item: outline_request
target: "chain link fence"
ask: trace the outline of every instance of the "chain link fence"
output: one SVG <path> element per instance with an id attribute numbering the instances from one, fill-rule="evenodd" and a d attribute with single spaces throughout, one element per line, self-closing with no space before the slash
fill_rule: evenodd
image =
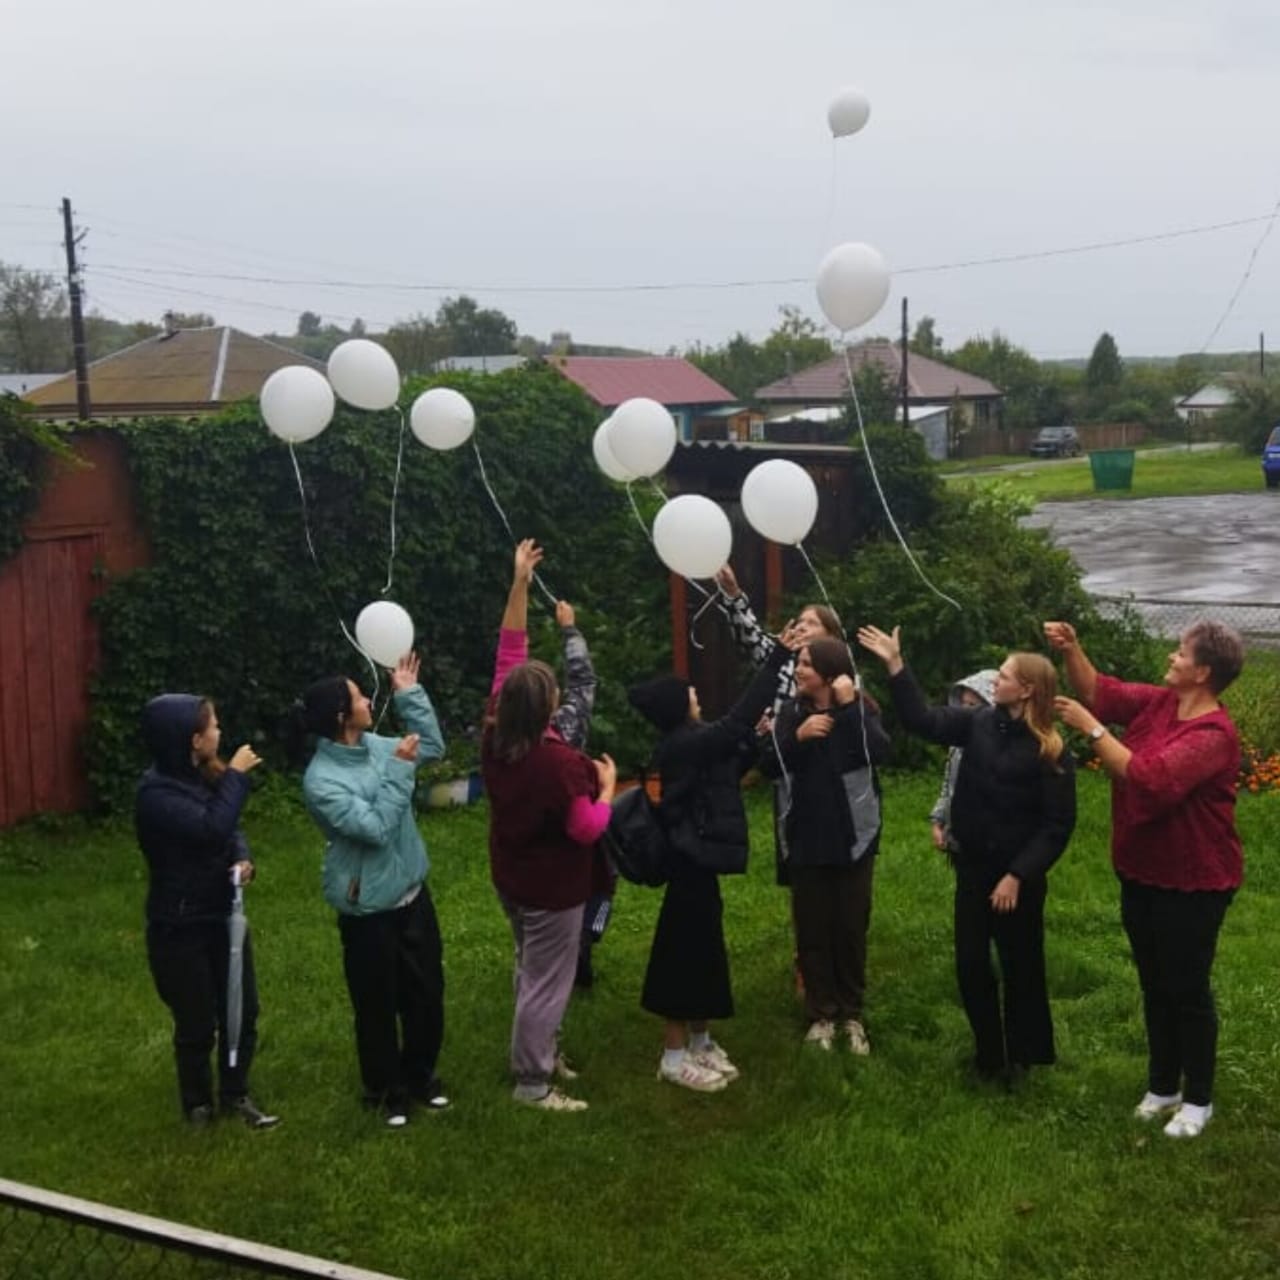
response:
<path id="1" fill-rule="evenodd" d="M 1217 620 L 1237 630 L 1250 648 L 1280 649 L 1280 604 L 1264 603 L 1238 603 L 1219 601 L 1180 601 L 1111 596 L 1093 596 L 1099 611 L 1104 617 L 1119 618 L 1130 608 L 1137 613 L 1148 631 L 1161 638 L 1176 639 L 1195 621 L 1205 619 Z"/>
<path id="2" fill-rule="evenodd" d="M 393 1280 L 397 1278 L 146 1216 L 0 1179 L 0 1276 L 7 1280 L 238 1280 L 262 1276 L 289 1277 L 295 1280 Z"/>

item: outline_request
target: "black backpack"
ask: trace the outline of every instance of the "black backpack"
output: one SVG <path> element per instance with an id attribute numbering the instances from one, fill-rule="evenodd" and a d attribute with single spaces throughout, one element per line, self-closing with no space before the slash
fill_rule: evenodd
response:
<path id="1" fill-rule="evenodd" d="M 654 887 L 663 885 L 669 880 L 674 856 L 666 830 L 658 813 L 642 784 L 625 791 L 614 799 L 610 821 L 602 840 L 607 853 L 621 876 L 632 883 Z"/>

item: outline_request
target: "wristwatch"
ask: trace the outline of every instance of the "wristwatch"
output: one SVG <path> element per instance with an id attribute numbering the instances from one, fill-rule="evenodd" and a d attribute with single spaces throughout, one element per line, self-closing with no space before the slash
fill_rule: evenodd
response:
<path id="1" fill-rule="evenodd" d="M 1096 743 L 1108 732 L 1104 725 L 1098 724 L 1087 735 L 1091 743 Z"/>

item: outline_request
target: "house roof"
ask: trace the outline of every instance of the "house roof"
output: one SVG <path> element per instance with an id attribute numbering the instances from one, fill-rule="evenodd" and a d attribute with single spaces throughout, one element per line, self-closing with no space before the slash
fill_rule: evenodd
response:
<path id="1" fill-rule="evenodd" d="M 88 365 L 91 408 L 94 416 L 167 412 L 209 412 L 231 402 L 257 395 L 268 376 L 286 365 L 300 364 L 323 370 L 324 364 L 273 342 L 224 326 L 183 330 L 150 337 Z M 27 393 L 25 399 L 48 414 L 74 413 L 77 405 L 75 376 L 73 371 Z"/>
<path id="2" fill-rule="evenodd" d="M 738 403 L 737 397 L 685 359 L 676 357 L 616 357 L 550 356 L 548 362 L 581 388 L 601 407 L 614 408 L 630 398 L 647 397 L 667 406 L 683 406 Z"/>
<path id="3" fill-rule="evenodd" d="M 910 353 L 907 363 L 909 401 L 946 402 L 954 398 L 971 399 L 999 397 L 1003 392 L 987 380 L 954 368 L 934 359 Z M 759 400 L 811 404 L 842 402 L 849 397 L 844 353 L 778 380 L 755 391 Z M 871 340 L 849 349 L 848 358 L 855 375 L 865 364 L 873 363 L 882 368 L 893 385 L 897 385 L 901 376 L 901 351 L 898 345 L 886 340 Z"/>
<path id="4" fill-rule="evenodd" d="M 1232 400 L 1241 380 L 1238 376 L 1223 374 L 1176 402 L 1176 407 L 1190 409 L 1214 409 L 1226 407 Z"/>
<path id="5" fill-rule="evenodd" d="M 61 373 L 18 373 L 14 374 L 0 374 L 0 395 L 7 394 L 22 396 L 35 389 L 61 377 Z"/>

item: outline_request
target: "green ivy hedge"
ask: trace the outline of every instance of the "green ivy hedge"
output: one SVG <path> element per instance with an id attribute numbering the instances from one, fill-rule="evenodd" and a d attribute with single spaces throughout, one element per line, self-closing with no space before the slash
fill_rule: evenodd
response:
<path id="1" fill-rule="evenodd" d="M 71 454 L 57 429 L 32 419 L 27 407 L 17 396 L 0 393 L 0 564 L 6 562 L 22 545 L 24 525 L 33 513 L 39 501 L 45 465 L 53 457 L 69 458 Z"/>

